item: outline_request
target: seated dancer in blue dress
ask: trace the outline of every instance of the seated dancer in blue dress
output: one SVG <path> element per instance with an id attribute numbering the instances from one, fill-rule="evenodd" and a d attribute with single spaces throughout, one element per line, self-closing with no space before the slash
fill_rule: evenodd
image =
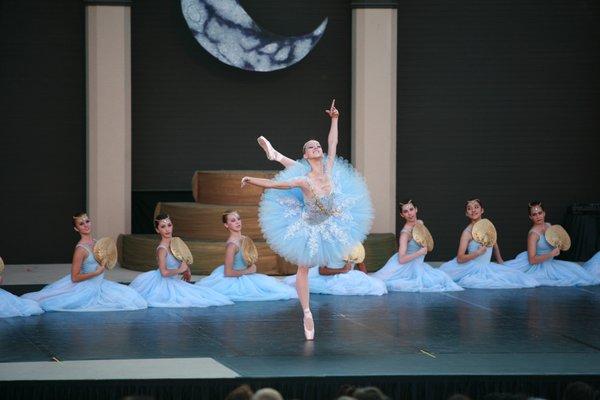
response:
<path id="1" fill-rule="evenodd" d="M 401 216 L 406 222 L 400 233 L 399 244 L 399 251 L 391 257 L 383 267 L 373 274 L 373 276 L 384 280 L 389 291 L 420 292 L 460 291 L 464 289 L 458 285 L 444 272 L 425 263 L 424 259 L 428 251 L 427 247 L 419 245 L 413 237 L 412 231 L 416 224 L 423 224 L 417 217 L 418 209 L 411 199 L 400 203 L 401 209 Z"/>
<path id="2" fill-rule="evenodd" d="M 73 218 L 74 229 L 79 233 L 81 238 L 75 248 L 70 274 L 53 283 L 46 286 L 40 291 L 26 294 L 21 297 L 37 301 L 45 311 L 69 311 L 73 312 L 135 310 L 147 308 L 147 303 L 136 291 L 127 286 L 104 279 L 106 264 L 99 264 L 96 260 L 93 253 L 94 240 L 91 235 L 91 221 L 85 213 L 78 213 Z"/>
<path id="3" fill-rule="evenodd" d="M 473 239 L 472 230 L 475 223 L 481 220 L 484 209 L 480 199 L 473 199 L 466 202 L 466 215 L 471 222 L 462 233 L 456 258 L 443 264 L 439 269 L 446 273 L 459 285 L 465 288 L 498 289 L 525 288 L 540 286 L 536 279 L 518 270 L 499 265 L 503 262 L 497 242 L 491 248 L 481 244 Z M 491 262 L 492 251 L 494 251 L 498 263 Z"/>
<path id="4" fill-rule="evenodd" d="M 195 285 L 189 282 L 191 275 L 189 268 L 186 262 L 178 260 L 171 252 L 170 247 L 173 230 L 173 225 L 168 214 L 158 214 L 154 220 L 155 230 L 162 237 L 156 252 L 158 269 L 139 274 L 129 285 L 138 292 L 148 303 L 148 307 L 202 307 L 228 305 L 234 304 L 228 297 L 209 288 Z"/>
<path id="5" fill-rule="evenodd" d="M 545 232 L 551 225 L 545 221 L 545 212 L 542 206 L 541 202 L 535 201 L 528 204 L 529 214 L 529 218 L 532 222 L 532 226 L 528 233 L 527 242 L 527 251 L 520 253 L 515 259 L 505 262 L 505 266 L 517 269 L 535 278 L 542 286 L 582 286 L 599 284 L 600 280 L 578 264 L 565 261 L 557 260 L 553 259 L 560 254 L 560 249 L 552 246 L 547 240 L 545 236 Z"/>
<path id="6" fill-rule="evenodd" d="M 334 265 L 346 255 L 356 243 L 362 242 L 369 231 L 373 217 L 373 211 L 366 184 L 349 163 L 340 158 L 336 158 L 336 149 L 338 141 L 338 120 L 339 114 L 334 101 L 327 113 L 331 119 L 331 125 L 328 136 L 328 153 L 326 158 L 319 142 L 311 139 L 303 145 L 303 160 L 292 163 L 272 180 L 249 177 L 242 178 L 242 187 L 247 184 L 267 188 L 261 200 L 259 208 L 259 220 L 263 234 L 272 249 L 291 263 L 298 265 L 296 288 L 304 314 L 303 320 L 306 340 L 314 339 L 314 323 L 309 304 L 308 268 L 312 266 Z"/>
<path id="7" fill-rule="evenodd" d="M 597 278 L 600 279 L 600 252 L 599 250 L 592 258 L 586 262 L 583 266 L 588 272 Z"/>
<path id="8" fill-rule="evenodd" d="M 44 312 L 40 307 L 37 302 L 28 299 L 24 299 L 14 295 L 0 288 L 0 318 L 36 315 Z M 4 269 L 4 262 L 0 256 L 0 284 L 2 284 L 3 278 L 1 275 Z"/>
<path id="9" fill-rule="evenodd" d="M 264 274 L 257 273 L 256 262 L 258 258 L 258 253 L 256 247 L 251 239 L 242 235 L 242 220 L 238 212 L 234 210 L 228 210 L 222 214 L 222 222 L 231 234 L 226 243 L 224 264 L 218 267 L 207 277 L 197 282 L 196 285 L 210 288 L 226 296 L 233 301 L 255 301 L 284 300 L 297 298 L 296 291 L 275 278 Z"/>
<path id="10" fill-rule="evenodd" d="M 367 270 L 364 264 L 364 249 L 361 243 L 351 253 L 351 255 L 342 260 L 335 265 L 325 266 L 310 269 L 308 277 L 310 293 L 318 294 L 341 295 L 373 295 L 378 296 L 388 293 L 385 284 L 382 280 L 367 275 Z M 295 285 L 296 281 L 296 275 L 292 275 L 284 279 L 284 282 L 289 285 Z M 354 257 L 352 253 L 357 253 L 362 256 Z"/>

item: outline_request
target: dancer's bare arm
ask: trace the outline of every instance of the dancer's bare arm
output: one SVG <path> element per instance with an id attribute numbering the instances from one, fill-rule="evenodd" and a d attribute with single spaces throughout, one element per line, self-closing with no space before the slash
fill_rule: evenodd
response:
<path id="1" fill-rule="evenodd" d="M 296 187 L 301 188 L 305 190 L 307 185 L 305 179 L 296 179 L 289 181 L 279 182 L 267 179 L 250 177 L 244 177 L 241 181 L 241 187 L 243 187 L 247 184 L 265 188 L 280 189 L 288 189 Z"/>
<path id="2" fill-rule="evenodd" d="M 330 109 L 325 111 L 329 115 L 331 119 L 331 123 L 330 130 L 328 136 L 328 145 L 327 154 L 328 158 L 327 163 L 327 171 L 331 171 L 333 167 L 336 155 L 338 140 L 338 127 L 339 111 L 335 107 L 335 98 L 332 102 Z"/>

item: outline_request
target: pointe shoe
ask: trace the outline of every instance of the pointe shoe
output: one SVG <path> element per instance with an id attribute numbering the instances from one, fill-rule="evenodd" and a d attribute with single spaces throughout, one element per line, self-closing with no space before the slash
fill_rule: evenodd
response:
<path id="1" fill-rule="evenodd" d="M 260 146 L 265 152 L 268 159 L 272 161 L 280 161 L 282 157 L 282 155 L 274 149 L 270 143 L 264 136 L 257 137 L 257 141 Z"/>
<path id="2" fill-rule="evenodd" d="M 314 322 L 311 311 L 307 308 L 305 311 L 304 309 L 303 325 L 304 329 L 304 333 L 306 340 L 314 340 L 315 329 L 314 326 Z M 311 330 L 307 329 L 307 320 L 309 320 L 309 318 L 313 326 Z"/>

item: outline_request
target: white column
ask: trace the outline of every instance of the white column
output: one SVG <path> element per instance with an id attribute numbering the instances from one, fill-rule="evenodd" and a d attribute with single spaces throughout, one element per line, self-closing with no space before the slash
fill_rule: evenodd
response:
<path id="1" fill-rule="evenodd" d="M 87 188 L 88 212 L 94 223 L 94 233 L 96 237 L 110 236 L 116 239 L 119 233 L 131 233 L 131 81 L 130 1 L 117 2 L 86 1 L 87 94 Z"/>
<path id="2" fill-rule="evenodd" d="M 352 2 L 352 158 L 356 168 L 365 176 L 373 201 L 376 214 L 372 233 L 384 233 L 395 232 L 396 216 L 396 139 L 397 53 L 397 1 L 366 1 Z"/>

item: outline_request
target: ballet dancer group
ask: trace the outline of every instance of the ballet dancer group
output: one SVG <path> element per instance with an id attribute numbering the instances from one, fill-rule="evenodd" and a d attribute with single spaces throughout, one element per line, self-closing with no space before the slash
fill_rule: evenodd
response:
<path id="1" fill-rule="evenodd" d="M 309 304 L 309 292 L 342 295 L 382 295 L 390 291 L 427 292 L 459 291 L 465 288 L 529 288 L 539 286 L 579 286 L 600 284 L 600 252 L 583 265 L 554 259 L 561 251 L 549 243 L 544 234 L 550 226 L 545 220 L 543 205 L 539 201 L 528 205 L 532 226 L 527 235 L 527 250 L 510 261 L 503 261 L 498 244 L 479 243 L 473 235 L 473 226 L 483 219 L 484 207 L 479 198 L 466 201 L 465 212 L 470 224 L 462 231 L 456 257 L 435 269 L 423 261 L 429 249 L 413 237 L 413 231 L 420 222 L 416 204 L 410 200 L 400 203 L 400 213 L 405 222 L 399 236 L 399 249 L 378 272 L 368 275 L 363 265 L 349 256 L 364 240 L 369 232 L 374 213 L 366 184 L 348 162 L 336 156 L 339 114 L 334 101 L 326 112 L 331 120 L 326 155 L 317 140 L 310 140 L 303 145 L 303 158 L 296 161 L 281 154 L 262 136 L 257 139 L 269 160 L 277 161 L 285 168 L 271 180 L 244 176 L 240 186 L 253 185 L 265 188 L 259 207 L 259 222 L 268 245 L 278 254 L 298 266 L 297 274 L 282 280 L 256 272 L 257 250 L 252 240 L 242 234 L 242 218 L 236 210 L 223 211 L 222 222 L 229 233 L 224 252 L 224 264 L 193 285 L 189 265 L 172 253 L 173 223 L 167 214 L 158 215 L 154 221 L 155 230 L 160 236 L 160 243 L 156 250 L 158 269 L 139 274 L 128 286 L 104 279 L 106 263 L 98 263 L 94 255 L 90 220 L 84 212 L 73 216 L 74 229 L 81 237 L 74 250 L 71 273 L 37 292 L 24 294 L 20 298 L 0 289 L 0 317 L 27 316 L 50 311 L 105 311 L 136 310 L 148 307 L 200 307 L 229 305 L 239 301 L 284 300 L 298 298 L 303 311 L 303 330 L 307 340 L 314 340 L 315 328 Z M 493 252 L 498 263 L 490 262 Z"/>

